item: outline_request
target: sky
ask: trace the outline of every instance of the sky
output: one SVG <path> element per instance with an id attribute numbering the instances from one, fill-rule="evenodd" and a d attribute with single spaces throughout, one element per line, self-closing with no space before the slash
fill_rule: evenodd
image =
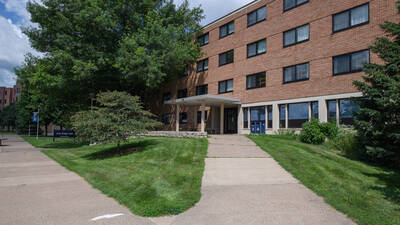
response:
<path id="1" fill-rule="evenodd" d="M 34 26 L 30 21 L 30 15 L 26 9 L 26 2 L 29 0 L 0 0 L 0 86 L 12 87 L 16 82 L 16 77 L 14 73 L 14 68 L 23 65 L 24 57 L 27 53 L 31 53 L 35 55 L 40 55 L 35 50 L 31 48 L 28 38 L 21 32 L 21 27 Z M 206 18 L 202 21 L 202 25 L 205 25 L 215 20 L 242 6 L 254 0 L 226 0 L 222 1 L 218 0 L 189 0 L 189 7 L 195 7 L 200 6 L 203 8 Z M 184 0 L 175 0 L 175 3 L 179 5 Z"/>

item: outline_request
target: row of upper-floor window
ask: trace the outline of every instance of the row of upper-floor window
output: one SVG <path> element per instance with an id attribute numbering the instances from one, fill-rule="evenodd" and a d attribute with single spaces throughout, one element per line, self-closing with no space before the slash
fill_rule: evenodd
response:
<path id="1" fill-rule="evenodd" d="M 348 53 L 332 57 L 332 65 L 333 75 L 339 75 L 351 73 L 359 72 L 363 70 L 364 64 L 370 63 L 370 54 L 369 50 L 363 50 L 355 52 Z M 283 83 L 289 83 L 293 82 L 309 80 L 310 76 L 310 65 L 309 61 L 304 63 L 288 66 L 283 68 Z M 246 89 L 250 89 L 261 88 L 266 87 L 266 71 L 261 72 L 249 75 L 246 76 Z M 221 94 L 233 91 L 233 79 L 228 79 L 230 80 L 219 81 L 218 86 L 218 93 Z M 196 95 L 201 95 L 208 94 L 208 85 L 202 85 L 196 87 Z M 180 89 L 177 93 L 177 98 L 183 98 L 187 97 L 187 89 Z M 171 94 L 166 92 L 163 96 L 163 100 L 166 101 L 171 99 Z"/>
<path id="2" fill-rule="evenodd" d="M 348 29 L 354 27 L 369 23 L 369 3 L 365 3 L 365 4 L 351 8 L 341 12 L 332 15 L 332 27 L 333 33 Z M 307 40 L 309 35 L 309 27 L 299 27 L 299 29 L 292 29 L 285 32 L 287 37 L 286 41 L 288 46 Z M 267 8 L 268 7 L 264 6 L 247 14 L 247 23 L 248 27 L 256 24 L 265 20 L 266 20 Z M 220 39 L 232 34 L 234 34 L 235 26 L 234 20 L 219 27 L 219 37 Z M 291 9 L 308 2 L 308 0 L 284 0 L 284 9 L 287 10 Z M 196 38 L 201 47 L 202 46 L 209 44 L 209 32 L 208 32 Z"/>

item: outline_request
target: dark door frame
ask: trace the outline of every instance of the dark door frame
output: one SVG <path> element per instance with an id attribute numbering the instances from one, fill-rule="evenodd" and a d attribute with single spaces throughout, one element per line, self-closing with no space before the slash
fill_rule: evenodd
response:
<path id="1" fill-rule="evenodd" d="M 234 108 L 228 108 L 224 109 L 224 133 L 227 134 L 237 134 L 238 132 L 238 108 L 236 107 Z"/>

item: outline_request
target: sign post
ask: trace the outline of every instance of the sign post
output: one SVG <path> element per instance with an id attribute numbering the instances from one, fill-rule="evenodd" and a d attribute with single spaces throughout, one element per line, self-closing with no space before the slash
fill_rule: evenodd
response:
<path id="1" fill-rule="evenodd" d="M 39 126 L 39 120 L 40 106 L 38 109 L 38 112 L 34 112 L 33 115 L 33 119 L 32 121 L 37 123 L 37 129 L 36 140 L 38 140 Z"/>

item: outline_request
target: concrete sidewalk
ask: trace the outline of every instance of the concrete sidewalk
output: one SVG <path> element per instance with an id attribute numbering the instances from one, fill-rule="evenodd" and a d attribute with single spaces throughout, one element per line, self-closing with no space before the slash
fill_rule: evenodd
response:
<path id="1" fill-rule="evenodd" d="M 107 197 L 92 187 L 78 175 L 67 170 L 15 135 L 5 135 L 9 140 L 5 142 L 5 146 L 0 147 L 0 225 L 79 225 L 102 224 L 134 225 L 145 224 L 155 224 L 149 219 L 133 215 L 128 209 L 120 205 L 113 199 Z M 109 214 L 124 214 L 109 219 L 103 218 L 93 221 L 91 219 Z"/>

